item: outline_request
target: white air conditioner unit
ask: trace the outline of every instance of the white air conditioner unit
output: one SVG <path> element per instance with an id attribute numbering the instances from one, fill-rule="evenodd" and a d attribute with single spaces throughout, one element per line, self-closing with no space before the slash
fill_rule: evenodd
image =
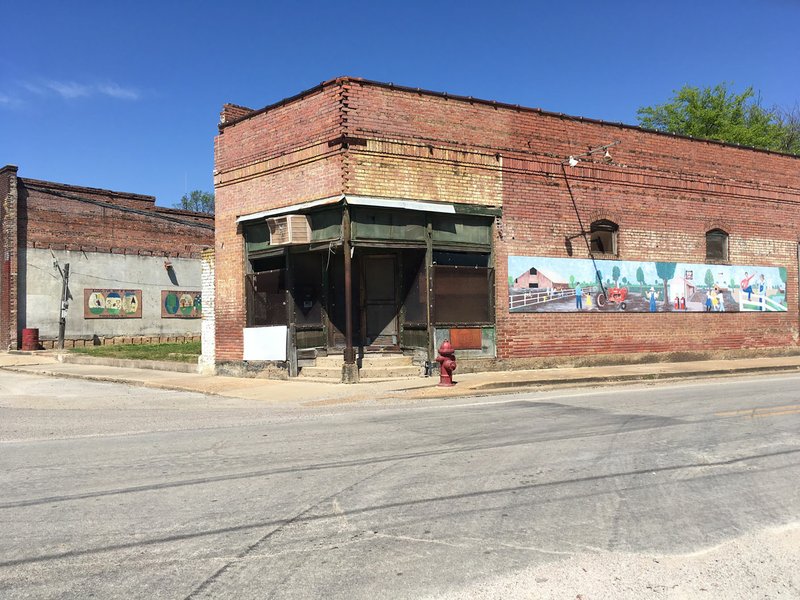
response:
<path id="1" fill-rule="evenodd" d="M 306 244 L 311 242 L 311 229 L 308 217 L 305 215 L 288 215 L 279 217 L 269 218 L 266 220 L 270 235 L 270 245 Z"/>

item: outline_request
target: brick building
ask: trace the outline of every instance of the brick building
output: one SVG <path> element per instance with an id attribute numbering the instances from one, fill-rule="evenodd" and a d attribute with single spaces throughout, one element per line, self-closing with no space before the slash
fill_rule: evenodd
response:
<path id="1" fill-rule="evenodd" d="M 65 313 L 65 337 L 67 346 L 102 343 L 199 338 L 201 303 L 201 250 L 213 246 L 213 216 L 155 206 L 155 197 L 23 178 L 17 175 L 17 166 L 0 167 L 2 273 L 0 277 L 0 349 L 14 349 L 20 346 L 22 329 L 37 328 L 44 347 L 52 347 L 58 335 L 63 276 L 69 264 L 68 307 Z"/>
<path id="2" fill-rule="evenodd" d="M 372 352 L 403 352 L 418 362 L 431 361 L 441 340 L 454 339 L 462 369 L 533 366 L 558 362 L 640 360 L 645 352 L 699 356 L 791 352 L 798 349 L 798 242 L 800 238 L 800 158 L 777 153 L 647 131 L 642 128 L 352 78 L 338 78 L 257 111 L 229 104 L 224 106 L 215 147 L 216 227 L 216 357 L 218 369 L 287 368 L 290 372 L 322 355 L 340 356 L 345 366 Z M 515 304 L 514 279 L 540 268 L 561 282 L 559 294 L 538 294 L 537 305 Z M 357 377 L 356 367 L 344 366 L 345 379 Z"/>

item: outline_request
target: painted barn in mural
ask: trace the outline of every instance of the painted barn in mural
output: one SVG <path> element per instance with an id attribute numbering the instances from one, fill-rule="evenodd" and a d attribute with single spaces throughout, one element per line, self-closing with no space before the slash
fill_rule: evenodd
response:
<path id="1" fill-rule="evenodd" d="M 800 159 L 794 156 L 671 135 L 523 107 L 351 78 L 338 78 L 261 109 L 225 105 L 216 140 L 216 368 L 243 373 L 276 370 L 290 375 L 312 373 L 323 364 L 352 381 L 376 357 L 405 357 L 420 368 L 433 365 L 440 343 L 453 340 L 461 371 L 582 360 L 627 361 L 645 353 L 693 352 L 702 356 L 798 351 L 798 241 L 800 237 Z"/>
<path id="2" fill-rule="evenodd" d="M 514 287 L 524 289 L 565 289 L 570 287 L 569 282 L 563 279 L 560 275 L 553 272 L 546 272 L 539 268 L 532 266 L 526 270 L 514 279 Z"/>

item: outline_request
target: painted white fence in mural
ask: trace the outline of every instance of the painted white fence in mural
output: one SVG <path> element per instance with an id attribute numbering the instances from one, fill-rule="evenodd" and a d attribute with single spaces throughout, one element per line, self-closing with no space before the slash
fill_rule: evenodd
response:
<path id="1" fill-rule="evenodd" d="M 786 311 L 786 308 L 772 299 L 764 295 L 752 294 L 750 300 L 747 299 L 745 293 L 739 293 L 739 307 L 740 311 L 768 311 L 781 312 Z"/>
<path id="2" fill-rule="evenodd" d="M 511 294 L 509 297 L 510 309 L 526 307 L 570 297 L 575 297 L 575 289 L 569 288 L 565 289 L 547 289 Z M 596 291 L 594 287 L 583 288 L 583 293 L 593 294 Z"/>

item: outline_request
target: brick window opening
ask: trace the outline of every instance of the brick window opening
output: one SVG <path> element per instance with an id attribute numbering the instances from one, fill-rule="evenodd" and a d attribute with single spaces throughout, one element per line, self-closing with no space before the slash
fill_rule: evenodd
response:
<path id="1" fill-rule="evenodd" d="M 611 221 L 605 220 L 598 220 L 590 224 L 590 249 L 592 253 L 610 254 L 617 255 L 617 235 L 619 228 L 617 224 Z"/>
<path id="2" fill-rule="evenodd" d="M 706 233 L 706 260 L 728 262 L 728 234 L 724 231 L 720 229 L 712 229 Z"/>

